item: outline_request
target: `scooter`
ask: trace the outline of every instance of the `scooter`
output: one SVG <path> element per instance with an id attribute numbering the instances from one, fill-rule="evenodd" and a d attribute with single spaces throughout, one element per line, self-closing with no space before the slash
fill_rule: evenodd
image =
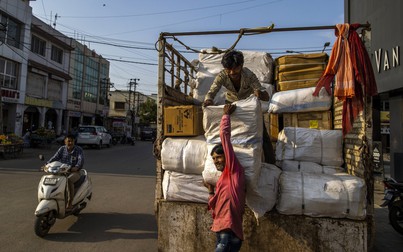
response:
<path id="1" fill-rule="evenodd" d="M 82 169 L 80 170 L 81 176 L 79 180 L 74 184 L 75 190 L 75 194 L 72 203 L 73 207 L 70 211 L 66 211 L 66 207 L 68 190 L 68 177 L 71 166 L 58 161 L 54 161 L 44 166 L 43 170 L 48 174 L 42 176 L 38 186 L 38 200 L 39 204 L 36 208 L 35 213 L 36 218 L 35 225 L 35 234 L 40 237 L 43 237 L 47 235 L 50 229 L 55 223 L 57 219 L 62 219 L 70 215 L 74 215 L 77 216 L 86 206 L 92 196 L 92 185 L 91 180 L 86 170 Z M 40 159 L 44 161 L 44 156 L 40 155 Z"/>
<path id="2" fill-rule="evenodd" d="M 392 226 L 398 233 L 403 234 L 403 183 L 398 182 L 392 178 L 385 178 L 383 182 L 385 189 L 384 201 L 381 205 L 381 207 L 388 207 L 389 213 L 389 221 Z"/>

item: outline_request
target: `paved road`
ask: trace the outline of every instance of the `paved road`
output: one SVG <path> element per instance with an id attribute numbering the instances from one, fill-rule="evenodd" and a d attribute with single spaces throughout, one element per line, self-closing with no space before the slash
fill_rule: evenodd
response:
<path id="1" fill-rule="evenodd" d="M 71 216 L 62 220 L 58 220 L 48 236 L 43 239 L 36 237 L 33 230 L 34 216 L 33 212 L 36 206 L 37 184 L 42 174 L 36 170 L 43 164 L 37 157 L 39 153 L 43 154 L 48 157 L 54 153 L 56 146 L 49 149 L 26 149 L 21 158 L 12 160 L 0 160 L 0 223 L 0 251 L 145 251 L 157 251 L 157 227 L 153 209 L 155 181 L 155 161 L 151 153 L 152 146 L 150 142 L 137 142 L 136 146 L 124 145 L 118 145 L 108 149 L 97 150 L 93 149 L 85 149 L 86 159 L 86 168 L 90 173 L 94 187 L 94 196 L 89 205 L 78 218 Z M 378 207 L 382 203 L 383 189 L 381 184 L 375 183 L 375 238 L 373 252 L 396 251 L 402 251 L 403 245 L 403 236 L 394 231 L 392 227 L 388 224 L 387 209 Z"/>
<path id="2" fill-rule="evenodd" d="M 154 214 L 155 160 L 151 153 L 152 147 L 151 142 L 138 142 L 135 146 L 127 145 L 117 145 L 109 149 L 96 150 L 92 149 L 85 149 L 85 167 L 90 173 L 93 184 L 93 197 L 87 208 L 83 210 L 79 217 L 70 216 L 62 220 L 58 220 L 44 239 L 35 236 L 33 227 L 35 218 L 34 213 L 37 203 L 37 186 L 42 173 L 36 170 L 43 164 L 37 157 L 40 152 L 48 158 L 55 152 L 56 146 L 49 149 L 26 149 L 21 158 L 12 160 L 0 160 L 0 245 L 1 251 L 145 251 L 157 251 L 157 226 Z"/>

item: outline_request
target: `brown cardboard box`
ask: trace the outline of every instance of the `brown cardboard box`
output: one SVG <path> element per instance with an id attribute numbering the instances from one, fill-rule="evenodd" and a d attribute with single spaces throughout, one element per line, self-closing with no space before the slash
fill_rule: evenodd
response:
<path id="1" fill-rule="evenodd" d="M 278 134 L 280 130 L 278 129 L 280 128 L 279 121 L 279 115 L 277 114 L 269 113 L 269 135 L 272 142 L 276 142 L 278 138 Z"/>
<path id="2" fill-rule="evenodd" d="M 296 113 L 284 113 L 283 116 L 283 123 L 284 127 L 299 127 L 303 128 L 326 129 L 331 129 L 333 128 L 332 121 L 332 115 L 331 111 L 322 111 L 318 112 Z"/>
<path id="3" fill-rule="evenodd" d="M 195 136 L 204 134 L 202 122 L 203 116 L 202 110 L 200 106 L 190 105 L 185 106 L 180 106 L 164 107 L 164 136 Z"/>

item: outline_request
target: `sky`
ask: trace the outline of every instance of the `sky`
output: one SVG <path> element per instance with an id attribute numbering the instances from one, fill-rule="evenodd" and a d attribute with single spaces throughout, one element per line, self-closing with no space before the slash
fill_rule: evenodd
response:
<path id="1" fill-rule="evenodd" d="M 160 33 L 236 30 L 243 28 L 267 27 L 273 24 L 275 28 L 303 27 L 314 26 L 326 26 L 344 22 L 344 0 L 214 0 L 194 1 L 172 0 L 67 0 L 35 0 L 29 2 L 34 15 L 64 34 L 75 39 L 109 60 L 110 64 L 110 80 L 116 89 L 127 90 L 130 79 L 138 79 L 137 91 L 147 95 L 157 93 L 158 65 L 158 54 L 155 48 Z M 331 43 L 327 49 L 328 53 L 335 40 L 334 31 L 330 30 L 278 32 L 255 36 L 243 36 L 235 48 L 241 50 L 263 51 L 271 54 L 274 59 L 289 51 L 304 52 L 321 51 L 326 41 Z M 215 47 L 222 48 L 229 48 L 237 40 L 238 34 L 227 35 L 189 36 L 177 37 L 191 48 L 199 49 Z M 199 58 L 196 53 L 184 53 L 189 61 Z M 186 50 L 183 46 L 176 42 L 170 41 L 179 50 Z"/>

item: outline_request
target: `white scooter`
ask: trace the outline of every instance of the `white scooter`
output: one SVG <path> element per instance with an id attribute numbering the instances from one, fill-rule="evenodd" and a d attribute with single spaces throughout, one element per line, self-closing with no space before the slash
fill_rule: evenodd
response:
<path id="1" fill-rule="evenodd" d="M 57 161 L 46 164 L 43 170 L 48 174 L 42 176 L 38 186 L 38 201 L 39 203 L 35 211 L 36 218 L 35 225 L 35 234 L 41 237 L 44 237 L 55 223 L 57 219 L 62 219 L 70 215 L 74 215 L 76 216 L 84 209 L 91 198 L 92 194 L 92 184 L 86 170 L 82 169 L 80 170 L 81 176 L 79 180 L 75 183 L 75 194 L 72 203 L 73 207 L 71 211 L 66 211 L 68 187 L 67 179 L 71 166 Z M 44 160 L 44 158 L 41 154 L 39 159 Z"/>

